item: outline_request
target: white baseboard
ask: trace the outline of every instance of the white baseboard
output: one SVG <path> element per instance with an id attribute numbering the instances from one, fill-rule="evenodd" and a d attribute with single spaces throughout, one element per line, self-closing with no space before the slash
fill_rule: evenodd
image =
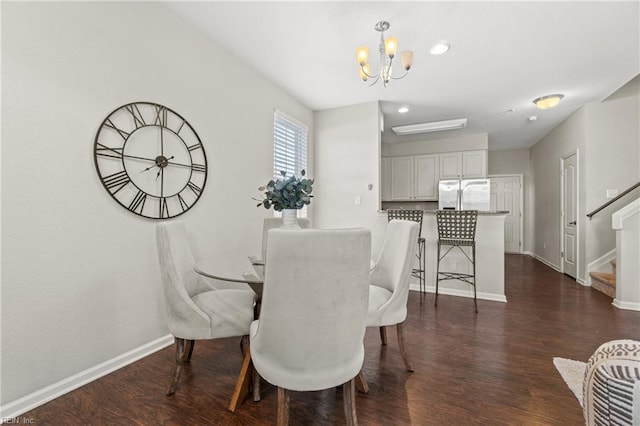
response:
<path id="1" fill-rule="evenodd" d="M 167 335 L 153 341 L 92 367 L 78 373 L 16 400 L 10 402 L 0 407 L 0 417 L 3 423 L 12 423 L 13 419 L 22 414 L 108 374 L 173 344 L 174 340 L 173 335 Z"/>
<path id="2" fill-rule="evenodd" d="M 624 302 L 619 301 L 618 299 L 614 299 L 612 303 L 614 306 L 620 309 L 636 311 L 640 311 L 640 303 Z"/>
<path id="3" fill-rule="evenodd" d="M 558 272 L 562 272 L 559 266 L 541 257 L 534 253 L 531 253 L 529 254 L 537 260 L 543 263 Z"/>
<path id="4" fill-rule="evenodd" d="M 506 297 L 507 296 L 493 293 L 479 292 L 477 294 L 477 299 L 500 302 L 506 303 L 507 301 Z M 456 289 L 449 289 L 444 287 L 439 289 L 439 294 L 449 295 L 462 297 L 473 298 L 473 294 L 472 292 Z M 419 284 L 412 283 L 410 286 L 410 290 L 416 291 L 420 291 Z M 425 290 L 429 293 L 435 293 L 435 286 L 426 286 Z"/>

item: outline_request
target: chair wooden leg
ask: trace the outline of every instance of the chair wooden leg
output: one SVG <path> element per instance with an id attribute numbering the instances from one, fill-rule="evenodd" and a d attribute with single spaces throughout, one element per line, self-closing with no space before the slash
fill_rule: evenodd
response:
<path id="1" fill-rule="evenodd" d="M 185 363 L 189 363 L 194 349 L 195 341 L 193 340 L 187 340 L 186 343 L 183 359 L 184 364 Z"/>
<path id="2" fill-rule="evenodd" d="M 185 350 L 185 339 L 177 338 L 176 336 L 175 341 L 176 348 L 175 361 L 175 365 L 166 395 L 170 395 L 175 393 L 182 368 Z"/>
<path id="3" fill-rule="evenodd" d="M 369 393 L 369 389 L 368 384 L 361 370 L 355 378 L 356 386 L 357 390 L 361 392 L 367 394 Z"/>
<path id="4" fill-rule="evenodd" d="M 436 280 L 436 288 L 435 293 L 434 306 L 437 307 L 438 295 L 439 289 L 440 271 L 439 273 L 440 265 L 440 258 L 441 248 L 440 243 L 438 240 L 437 249 L 437 259 Z"/>
<path id="5" fill-rule="evenodd" d="M 355 426 L 358 424 L 357 419 L 356 407 L 355 398 L 355 378 L 348 382 L 343 385 L 343 400 L 345 416 L 347 426 Z"/>
<path id="6" fill-rule="evenodd" d="M 247 344 L 240 372 L 237 379 L 234 391 L 232 395 L 228 410 L 234 412 L 241 403 L 247 394 L 249 389 L 249 385 L 252 375 L 253 365 L 251 361 L 251 352 Z"/>
<path id="7" fill-rule="evenodd" d="M 284 388 L 278 387 L 278 396 L 277 419 L 277 426 L 288 426 L 289 422 L 289 415 L 290 395 L 290 391 Z"/>
<path id="8" fill-rule="evenodd" d="M 397 327 L 397 332 L 398 342 L 400 350 L 401 355 L 404 361 L 406 367 L 409 372 L 413 372 L 414 371 L 406 349 L 405 342 L 403 327 L 403 323 L 398 323 L 396 327 Z"/>
<path id="9" fill-rule="evenodd" d="M 387 345 L 387 339 L 386 328 L 385 326 L 381 326 L 379 329 L 380 333 L 380 337 L 381 339 L 382 345 Z"/>
<path id="10" fill-rule="evenodd" d="M 260 401 L 261 396 L 260 395 L 260 376 L 258 372 L 254 367 L 252 372 L 252 376 L 253 398 L 254 402 L 256 402 Z"/>

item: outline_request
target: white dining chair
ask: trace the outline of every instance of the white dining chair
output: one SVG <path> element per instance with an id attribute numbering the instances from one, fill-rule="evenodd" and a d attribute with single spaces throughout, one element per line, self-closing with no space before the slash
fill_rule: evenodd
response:
<path id="1" fill-rule="evenodd" d="M 273 229 L 268 236 L 267 263 L 260 318 L 251 324 L 250 347 L 253 363 L 260 376 L 278 388 L 277 425 L 288 425 L 290 391 L 317 391 L 343 385 L 344 410 L 348 425 L 357 424 L 354 380 L 363 366 L 364 354 L 363 342 L 368 301 L 371 240 L 370 230 L 361 229 L 332 230 L 289 230 Z"/>
<path id="2" fill-rule="evenodd" d="M 273 218 L 264 218 L 263 223 L 263 227 L 261 257 L 262 263 L 266 258 L 267 244 L 268 236 L 268 232 L 272 229 L 280 228 L 283 224 L 283 219 L 280 217 L 275 217 Z M 297 222 L 301 229 L 307 229 L 311 228 L 311 221 L 307 218 L 297 218 Z"/>
<path id="3" fill-rule="evenodd" d="M 157 247 L 167 312 L 168 328 L 175 338 L 176 354 L 175 365 L 166 395 L 175 393 L 183 365 L 190 362 L 195 340 L 221 338 L 248 335 L 250 325 L 254 318 L 255 293 L 249 290 L 235 289 L 216 289 L 193 269 L 195 262 L 191 251 L 184 224 L 178 221 L 158 223 L 156 230 Z"/>
<path id="4" fill-rule="evenodd" d="M 397 337 L 401 355 L 408 371 L 413 371 L 413 367 L 407 352 L 405 344 L 403 324 L 407 315 L 407 305 L 410 281 L 417 243 L 420 225 L 415 221 L 393 219 L 389 222 L 381 251 L 375 265 L 371 271 L 370 280 L 369 305 L 367 317 L 367 327 L 379 327 L 382 344 L 387 345 L 386 326 L 396 325 Z"/>

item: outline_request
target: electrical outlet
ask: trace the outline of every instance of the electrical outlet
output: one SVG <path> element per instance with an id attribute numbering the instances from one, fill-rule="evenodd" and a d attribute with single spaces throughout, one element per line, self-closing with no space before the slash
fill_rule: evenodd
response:
<path id="1" fill-rule="evenodd" d="M 360 196 L 356 196 L 355 199 L 355 205 L 361 205 L 361 198 Z"/>

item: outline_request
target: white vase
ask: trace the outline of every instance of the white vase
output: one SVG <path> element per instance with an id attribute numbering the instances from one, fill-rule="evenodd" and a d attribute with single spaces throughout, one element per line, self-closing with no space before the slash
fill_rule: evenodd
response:
<path id="1" fill-rule="evenodd" d="M 298 209 L 283 209 L 282 212 L 283 224 L 280 228 L 287 229 L 301 229 L 298 223 L 297 219 L 297 215 Z"/>

